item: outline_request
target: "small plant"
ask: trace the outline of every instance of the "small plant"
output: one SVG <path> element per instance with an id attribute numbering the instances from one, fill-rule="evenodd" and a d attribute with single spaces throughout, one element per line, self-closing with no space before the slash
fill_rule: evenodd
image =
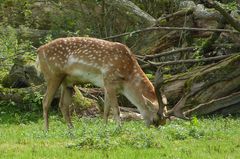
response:
<path id="1" fill-rule="evenodd" d="M 26 110 L 30 110 L 34 111 L 39 110 L 43 97 L 43 95 L 38 92 L 33 92 L 35 93 L 25 95 L 25 97 L 23 99 L 24 104 L 23 105 Z"/>
<path id="2" fill-rule="evenodd" d="M 146 76 L 147 76 L 149 80 L 153 80 L 154 79 L 154 75 L 152 74 L 146 74 Z"/>

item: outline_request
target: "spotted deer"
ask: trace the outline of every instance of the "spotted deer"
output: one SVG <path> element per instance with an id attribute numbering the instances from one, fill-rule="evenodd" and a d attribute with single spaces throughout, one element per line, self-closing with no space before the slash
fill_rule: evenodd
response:
<path id="1" fill-rule="evenodd" d="M 126 96 L 138 109 L 142 115 L 147 125 L 151 125 L 160 126 L 162 119 L 162 112 L 159 112 L 159 106 L 153 85 L 146 76 L 140 67 L 131 51 L 125 45 L 115 42 L 111 42 L 94 38 L 82 37 L 71 37 L 67 38 L 60 38 L 53 41 L 38 48 L 37 53 L 37 60 L 41 70 L 47 83 L 47 90 L 43 100 L 43 115 L 45 123 L 45 128 L 47 131 L 49 127 L 48 116 L 48 111 L 52 100 L 57 90 L 61 85 L 62 89 L 61 90 L 60 109 L 69 127 L 72 127 L 69 111 L 69 104 L 71 104 L 71 92 L 68 88 L 80 82 L 90 82 L 96 86 L 104 88 L 104 112 L 103 116 L 106 123 L 108 119 L 110 108 L 112 108 L 114 118 L 118 121 L 120 120 L 119 113 L 119 109 L 117 99 L 117 94 L 120 93 Z"/>

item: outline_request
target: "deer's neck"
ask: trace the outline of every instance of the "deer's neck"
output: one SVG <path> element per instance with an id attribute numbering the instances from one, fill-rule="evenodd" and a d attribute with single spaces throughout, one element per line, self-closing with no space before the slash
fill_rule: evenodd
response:
<path id="1" fill-rule="evenodd" d="M 141 113 L 144 114 L 153 108 L 147 108 L 144 100 L 143 96 L 149 99 L 153 103 L 157 101 L 154 88 L 152 84 L 143 72 L 143 71 L 139 70 L 141 71 L 136 71 L 136 73 L 133 73 L 130 80 L 124 85 L 124 89 L 123 93 L 133 104 L 137 106 Z"/>

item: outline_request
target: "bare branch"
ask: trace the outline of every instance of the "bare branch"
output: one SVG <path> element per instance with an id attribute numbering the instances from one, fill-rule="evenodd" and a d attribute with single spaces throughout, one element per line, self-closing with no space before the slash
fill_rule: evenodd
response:
<path id="1" fill-rule="evenodd" d="M 165 21 L 170 19 L 174 19 L 179 17 L 186 16 L 193 14 L 194 8 L 195 7 L 190 7 L 192 8 L 183 9 L 174 13 L 166 15 L 157 19 L 155 26 L 156 26 L 160 25 L 162 21 Z"/>
<path id="2" fill-rule="evenodd" d="M 200 59 L 194 59 L 182 60 L 174 61 L 160 62 L 156 62 L 148 61 L 150 65 L 158 66 L 169 65 L 184 64 L 192 64 L 202 62 L 207 62 L 218 61 L 224 59 L 228 57 L 230 57 L 230 55 L 222 55 L 224 56 L 219 56 L 206 58 Z"/>
<path id="3" fill-rule="evenodd" d="M 219 29 L 203 28 L 198 28 L 182 27 L 163 27 L 160 26 L 156 27 L 150 27 L 142 29 L 141 29 L 135 31 L 122 33 L 122 34 L 111 36 L 104 38 L 102 39 L 112 39 L 122 37 L 128 35 L 132 36 L 134 34 L 138 34 L 138 33 L 154 31 L 163 30 L 178 30 L 183 31 L 181 30 L 194 31 L 203 31 L 218 32 L 222 32 L 236 34 L 240 34 L 240 32 L 234 30 L 226 29 Z"/>

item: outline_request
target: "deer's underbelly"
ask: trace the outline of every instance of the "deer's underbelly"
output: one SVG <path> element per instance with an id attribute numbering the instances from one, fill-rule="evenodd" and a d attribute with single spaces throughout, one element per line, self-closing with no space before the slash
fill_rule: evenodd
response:
<path id="1" fill-rule="evenodd" d="M 103 87 L 104 83 L 103 85 L 103 77 L 101 73 L 101 72 L 94 70 L 95 71 L 91 70 L 84 68 L 86 69 L 75 69 L 71 70 L 71 73 L 67 76 L 65 80 L 70 84 L 68 85 L 73 84 L 90 83 L 91 83 L 96 86 L 101 87 Z"/>

